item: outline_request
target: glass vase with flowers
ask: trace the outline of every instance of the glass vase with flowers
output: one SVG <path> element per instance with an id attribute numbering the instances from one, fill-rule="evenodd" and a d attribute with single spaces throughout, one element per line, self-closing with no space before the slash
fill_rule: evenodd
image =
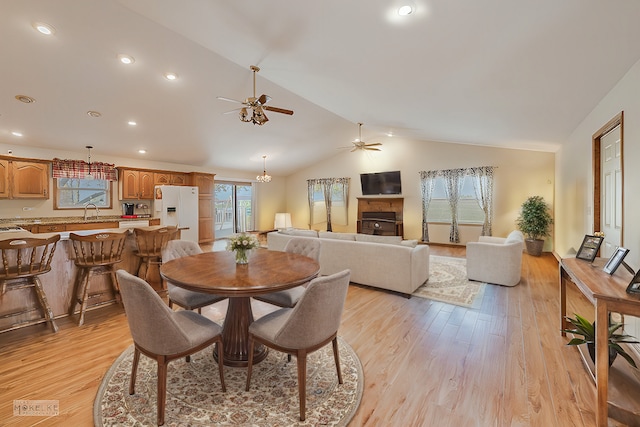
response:
<path id="1" fill-rule="evenodd" d="M 240 233 L 234 235 L 229 238 L 226 250 L 234 252 L 236 264 L 248 264 L 248 256 L 251 250 L 259 247 L 259 241 L 254 235 L 245 233 Z"/>

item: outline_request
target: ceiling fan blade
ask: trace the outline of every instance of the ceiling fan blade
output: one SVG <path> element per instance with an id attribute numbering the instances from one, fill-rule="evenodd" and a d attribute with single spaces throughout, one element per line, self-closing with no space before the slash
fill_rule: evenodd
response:
<path id="1" fill-rule="evenodd" d="M 265 94 L 262 94 L 257 100 L 260 105 L 264 106 L 264 104 L 265 104 L 271 100 L 271 97 Z"/>
<path id="2" fill-rule="evenodd" d="M 371 146 L 379 146 L 383 144 L 378 142 L 376 143 L 371 143 L 363 144 L 368 147 Z"/>
<path id="3" fill-rule="evenodd" d="M 276 107 L 268 106 L 264 106 L 261 108 L 264 108 L 266 110 L 275 112 L 289 115 L 293 115 L 294 113 L 292 110 L 284 109 Z"/>
<path id="4" fill-rule="evenodd" d="M 382 151 L 378 148 L 372 148 L 368 146 L 363 147 L 364 150 L 377 151 Z"/>
<path id="5" fill-rule="evenodd" d="M 361 148 L 357 146 L 355 147 L 351 150 L 350 151 L 350 152 L 354 152 L 358 150 L 359 149 Z"/>
<path id="6" fill-rule="evenodd" d="M 244 102 L 229 98 L 218 96 L 217 99 L 226 101 L 231 102 L 237 103 L 244 104 Z"/>
<path id="7" fill-rule="evenodd" d="M 222 113 L 223 115 L 236 113 L 242 108 L 238 108 Z"/>

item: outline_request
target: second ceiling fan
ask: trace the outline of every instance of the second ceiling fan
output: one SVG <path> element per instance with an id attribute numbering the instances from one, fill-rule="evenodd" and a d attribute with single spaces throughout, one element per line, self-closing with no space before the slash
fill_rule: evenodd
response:
<path id="1" fill-rule="evenodd" d="M 238 111 L 240 120 L 244 122 L 248 122 L 259 125 L 262 125 L 269 120 L 264 111 L 270 111 L 289 115 L 293 115 L 294 111 L 290 110 L 266 105 L 271 98 L 267 95 L 263 93 L 260 97 L 256 97 L 256 73 L 261 69 L 253 64 L 250 67 L 253 73 L 253 96 L 246 98 L 244 102 L 229 98 L 218 96 L 217 99 L 241 104 L 244 106 L 225 113 L 223 114 L 229 114 Z"/>

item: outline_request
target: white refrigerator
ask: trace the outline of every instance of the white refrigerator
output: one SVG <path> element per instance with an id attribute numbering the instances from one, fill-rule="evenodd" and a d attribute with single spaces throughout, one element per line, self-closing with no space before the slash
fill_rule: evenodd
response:
<path id="1" fill-rule="evenodd" d="M 156 214 L 155 216 L 160 218 L 160 224 L 164 226 L 178 226 L 181 230 L 181 239 L 192 241 L 198 243 L 198 187 L 184 186 L 180 186 L 160 185 L 155 187 L 154 209 Z"/>

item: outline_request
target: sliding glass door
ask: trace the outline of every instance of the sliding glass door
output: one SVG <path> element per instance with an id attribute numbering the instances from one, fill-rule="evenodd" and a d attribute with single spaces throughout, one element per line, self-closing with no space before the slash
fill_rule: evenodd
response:
<path id="1" fill-rule="evenodd" d="M 254 193 L 252 183 L 247 183 L 227 181 L 216 181 L 215 188 L 215 233 L 216 239 L 224 238 L 236 233 L 248 231 L 254 229 Z"/>

